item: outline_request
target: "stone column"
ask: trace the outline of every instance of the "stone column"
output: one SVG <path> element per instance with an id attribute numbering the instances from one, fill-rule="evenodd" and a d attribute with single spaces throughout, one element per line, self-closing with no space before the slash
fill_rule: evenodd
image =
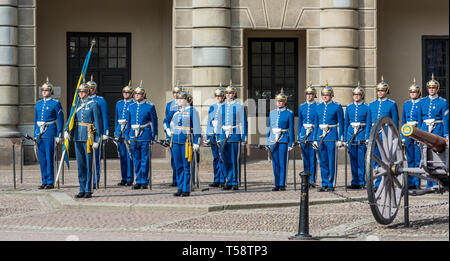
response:
<path id="1" fill-rule="evenodd" d="M 359 78 L 359 35 L 358 0 L 320 0 L 320 6 L 321 10 L 320 17 L 320 45 L 321 49 L 320 54 L 320 84 L 324 87 L 326 80 L 333 87 L 335 94 L 335 100 L 345 106 L 353 101 L 351 91 L 357 85 Z"/>
<path id="2" fill-rule="evenodd" d="M 0 0 L 0 94 L 0 139 L 15 137 L 19 135 L 17 128 L 19 121 L 19 108 L 18 110 L 19 99 L 18 78 L 19 80 L 18 65 L 18 28 L 18 13 L 17 0 Z M 2 140 L 1 148 L 4 145 Z"/>

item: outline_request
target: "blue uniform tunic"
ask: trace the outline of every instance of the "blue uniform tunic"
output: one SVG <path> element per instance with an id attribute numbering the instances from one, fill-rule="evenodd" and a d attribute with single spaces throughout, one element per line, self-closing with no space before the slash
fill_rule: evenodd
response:
<path id="1" fill-rule="evenodd" d="M 378 119 L 384 117 L 390 117 L 393 121 L 396 127 L 398 128 L 399 119 L 398 112 L 398 108 L 396 102 L 391 100 L 387 98 L 380 98 L 369 104 L 369 119 L 367 123 L 366 130 L 366 139 L 369 139 L 370 133 L 373 126 Z M 374 153 L 381 159 L 381 156 L 377 145 L 375 147 Z M 378 178 L 375 183 L 375 187 L 379 187 L 378 186 L 382 178 Z M 380 165 L 374 161 L 374 167 L 378 167 Z M 380 136 L 381 139 L 381 133 Z"/>
<path id="2" fill-rule="evenodd" d="M 336 141 L 342 141 L 344 129 L 344 115 L 342 107 L 339 103 L 332 101 L 327 103 L 323 102 L 317 106 L 317 113 L 316 115 L 317 119 L 315 123 L 316 135 L 315 140 L 319 142 L 325 133 L 324 128 L 328 125 L 329 133 L 324 136 L 323 142 L 318 149 L 322 183 L 323 188 L 334 188 L 334 180 L 336 171 Z"/>
<path id="3" fill-rule="evenodd" d="M 210 106 L 208 114 L 207 129 L 207 140 L 210 141 L 213 158 L 214 179 L 213 182 L 216 183 L 225 183 L 225 177 L 223 169 L 223 162 L 220 155 L 219 147 L 217 142 L 218 138 L 217 136 L 219 132 L 217 128 L 218 127 L 218 123 L 220 119 L 221 108 L 224 103 L 217 103 Z"/>
<path id="4" fill-rule="evenodd" d="M 239 169 L 240 143 L 243 142 L 247 142 L 247 128 L 248 130 L 247 114 L 243 104 L 234 100 L 232 101 L 226 100 L 223 105 L 220 118 L 218 125 L 220 143 L 222 144 L 221 153 L 224 163 L 224 167 L 226 179 L 226 186 L 237 186 L 239 183 L 238 177 Z"/>
<path id="5" fill-rule="evenodd" d="M 367 124 L 369 115 L 369 108 L 368 104 L 361 102 L 355 102 L 347 106 L 345 113 L 344 134 L 344 141 L 349 143 L 353 136 L 354 137 L 351 143 L 352 144 L 348 144 L 348 150 L 351 166 L 352 179 L 351 184 L 357 186 L 365 186 L 365 161 L 366 145 L 360 141 L 365 141 L 366 129 Z"/>
<path id="6" fill-rule="evenodd" d="M 133 156 L 135 175 L 136 173 L 136 184 L 148 185 L 149 181 L 150 161 L 150 156 L 149 147 L 152 141 L 157 140 L 158 134 L 158 120 L 155 107 L 152 103 L 144 101 L 136 102 L 129 106 L 127 117 L 128 126 L 129 130 L 127 140 L 131 141 L 131 149 Z"/>
<path id="7" fill-rule="evenodd" d="M 184 193 L 190 193 L 191 163 L 187 160 L 191 155 L 186 155 L 186 149 L 188 138 L 191 145 L 196 144 L 200 145 L 201 137 L 201 132 L 199 115 L 197 110 L 190 106 L 184 106 L 176 112 L 170 112 L 164 122 L 166 124 L 170 126 L 173 131 L 172 141 L 172 148 L 176 169 L 177 176 L 176 183 L 177 181 L 178 190 Z"/>
<path id="8" fill-rule="evenodd" d="M 405 102 L 403 106 L 402 119 L 402 126 L 407 123 L 414 126 L 420 128 L 422 121 L 420 111 L 421 108 L 420 103 L 421 98 Z M 421 151 L 418 143 L 411 139 L 405 138 L 402 133 L 402 140 L 407 143 L 405 144 L 406 148 L 406 152 L 407 164 L 409 168 L 414 168 L 419 167 L 421 158 Z M 420 179 L 416 177 L 408 176 L 408 186 L 420 186 Z"/>
<path id="9" fill-rule="evenodd" d="M 101 139 L 101 128 L 101 113 L 96 101 L 89 98 L 82 100 L 80 99 L 76 108 L 74 133 L 73 137 L 75 148 L 78 170 L 78 176 L 80 187 L 80 192 L 92 192 L 92 185 L 93 171 L 92 167 L 93 161 L 93 149 L 88 153 L 87 143 L 90 138 L 93 143 L 99 143 Z M 68 131 L 70 122 L 68 121 L 64 130 Z M 88 131 L 88 130 L 93 127 L 95 131 L 93 133 Z"/>
<path id="10" fill-rule="evenodd" d="M 288 167 L 288 159 L 289 147 L 292 147 L 295 141 L 294 120 L 294 113 L 285 107 L 276 109 L 270 112 L 268 121 L 267 146 L 271 146 L 272 161 L 274 174 L 274 187 L 285 187 Z"/>
<path id="11" fill-rule="evenodd" d="M 176 100 L 174 100 L 168 103 L 167 103 L 165 111 L 165 119 L 167 118 L 169 114 L 174 113 L 178 111 L 178 105 L 176 102 Z M 172 173 L 172 183 L 175 184 L 176 182 L 177 173 L 173 155 L 172 154 L 172 148 L 170 148 L 171 161 Z M 171 137 L 168 136 L 166 130 L 169 129 L 170 129 L 170 122 L 167 123 L 169 124 L 163 124 L 164 130 L 166 135 L 166 139 L 170 141 Z"/>
<path id="12" fill-rule="evenodd" d="M 317 118 L 316 117 L 316 110 L 318 103 L 314 101 L 312 102 L 306 102 L 299 106 L 298 115 L 298 141 L 302 143 L 300 143 L 302 151 L 304 170 L 311 173 L 310 182 L 311 184 L 315 184 L 316 180 L 317 166 L 317 159 L 315 151 L 311 143 L 315 139 L 317 129 L 315 127 Z M 310 133 L 305 139 L 307 133 L 308 128 Z M 302 142 L 307 141 L 309 142 Z"/>
<path id="13" fill-rule="evenodd" d="M 420 115 L 422 122 L 420 129 L 425 131 L 430 132 L 447 139 L 449 138 L 449 124 L 448 101 L 445 99 L 436 95 L 431 97 L 430 95 L 423 98 L 420 103 Z M 427 182 L 427 187 L 432 187 L 438 184 L 428 181 Z"/>
<path id="14" fill-rule="evenodd" d="M 118 149 L 120 158 L 121 174 L 122 182 L 133 183 L 134 179 L 133 174 L 133 162 L 130 158 L 129 152 L 127 150 L 123 140 L 122 139 L 127 137 L 130 129 L 130 126 L 125 123 L 124 127 L 118 122 L 127 121 L 127 113 L 130 105 L 136 102 L 132 99 L 127 100 L 123 99 L 116 103 L 115 114 L 115 137 L 120 139 L 118 143 Z"/>
<path id="15" fill-rule="evenodd" d="M 62 137 L 61 135 L 64 124 L 64 116 L 60 102 L 51 98 L 46 98 L 36 103 L 35 108 L 34 133 L 34 138 L 39 138 L 37 141 L 37 150 L 40 164 L 42 183 L 44 185 L 53 185 L 54 181 L 54 165 L 55 143 L 55 137 Z"/>
<path id="16" fill-rule="evenodd" d="M 107 102 L 106 101 L 103 97 L 95 95 L 91 95 L 90 98 L 96 101 L 99 107 L 101 116 L 101 121 L 102 127 L 100 130 L 100 134 L 109 136 L 109 119 L 110 119 Z M 101 148 L 101 144 L 98 149 L 95 150 L 95 156 L 96 166 L 94 180 L 94 184 L 98 184 L 98 183 L 100 179 L 100 170 L 101 162 L 100 164 Z"/>

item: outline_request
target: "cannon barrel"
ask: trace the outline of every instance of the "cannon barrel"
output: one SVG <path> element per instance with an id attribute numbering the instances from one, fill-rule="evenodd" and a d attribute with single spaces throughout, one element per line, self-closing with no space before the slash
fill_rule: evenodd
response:
<path id="1" fill-rule="evenodd" d="M 406 124 L 402 126 L 401 130 L 402 134 L 406 137 L 409 137 L 415 140 L 423 143 L 429 148 L 436 152 L 441 153 L 445 151 L 447 144 L 445 143 L 447 143 L 446 139 L 435 134 L 424 131 L 409 124 Z"/>

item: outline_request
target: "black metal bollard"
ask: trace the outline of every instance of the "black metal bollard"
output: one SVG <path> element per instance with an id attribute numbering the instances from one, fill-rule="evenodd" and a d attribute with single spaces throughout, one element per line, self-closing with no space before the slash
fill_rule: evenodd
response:
<path id="1" fill-rule="evenodd" d="M 300 204 L 299 227 L 299 233 L 296 235 L 289 238 L 289 239 L 300 240 L 306 240 L 313 239 L 309 232 L 309 181 L 311 173 L 304 171 L 300 173 L 301 181 L 301 197 Z"/>

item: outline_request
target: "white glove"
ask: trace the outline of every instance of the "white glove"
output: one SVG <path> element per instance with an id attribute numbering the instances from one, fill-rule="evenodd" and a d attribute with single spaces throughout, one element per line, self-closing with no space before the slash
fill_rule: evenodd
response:
<path id="1" fill-rule="evenodd" d="M 196 153 L 199 149 L 201 147 L 197 144 L 193 144 L 193 149 Z"/>
<path id="2" fill-rule="evenodd" d="M 338 148 L 343 147 L 344 146 L 344 142 L 340 141 L 338 141 L 337 144 Z"/>
<path id="3" fill-rule="evenodd" d="M 293 147 L 288 147 L 288 150 L 289 152 L 293 150 Z"/>
<path id="4" fill-rule="evenodd" d="M 98 149 L 99 145 L 99 143 L 93 143 L 92 147 L 94 150 Z"/>
<path id="5" fill-rule="evenodd" d="M 172 137 L 172 133 L 170 129 L 166 129 L 166 132 L 169 137 Z"/>
<path id="6" fill-rule="evenodd" d="M 60 137 L 56 137 L 55 140 L 56 144 L 60 144 L 61 142 L 61 138 Z"/>
<path id="7" fill-rule="evenodd" d="M 68 131 L 67 131 L 65 132 L 64 133 L 64 139 L 66 140 L 70 140 L 70 135 Z"/>
<path id="8" fill-rule="evenodd" d="M 204 143 L 206 145 L 208 145 L 212 142 L 209 140 L 205 140 Z"/>
<path id="9" fill-rule="evenodd" d="M 107 139 L 109 138 L 108 135 L 103 135 L 102 138 L 103 141 L 109 140 Z"/>

